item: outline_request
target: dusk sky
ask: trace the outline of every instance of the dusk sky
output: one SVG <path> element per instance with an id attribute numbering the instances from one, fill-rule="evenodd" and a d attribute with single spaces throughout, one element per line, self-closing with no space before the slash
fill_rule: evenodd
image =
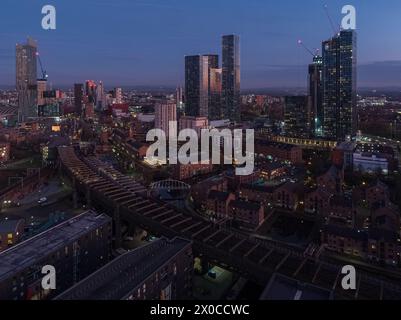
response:
<path id="1" fill-rule="evenodd" d="M 15 81 L 15 43 L 25 42 L 28 34 L 37 40 L 43 62 L 53 84 L 63 86 L 90 79 L 104 81 L 106 87 L 115 85 L 174 86 L 183 84 L 185 55 L 209 53 L 221 53 L 221 35 L 234 33 L 241 36 L 241 68 L 242 88 L 258 88 L 306 86 L 307 66 L 312 57 L 296 43 L 301 38 L 309 48 L 320 48 L 322 40 L 329 38 L 333 33 L 323 7 L 326 1 L 334 21 L 340 25 L 342 5 L 353 4 L 357 11 L 358 53 L 358 83 L 359 87 L 374 86 L 401 86 L 401 0 L 353 0 L 349 1 L 331 0 L 201 0 L 40 0 L 1 0 L 0 21 L 0 85 L 13 85 Z M 41 28 L 42 5 L 53 4 L 57 10 L 57 31 L 46 31 Z"/>

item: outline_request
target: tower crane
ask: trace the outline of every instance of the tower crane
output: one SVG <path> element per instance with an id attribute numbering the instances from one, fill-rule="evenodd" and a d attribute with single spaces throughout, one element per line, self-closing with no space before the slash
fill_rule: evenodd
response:
<path id="1" fill-rule="evenodd" d="M 319 55 L 319 51 L 321 51 L 317 48 L 315 51 L 315 53 L 311 50 L 304 44 L 302 40 L 298 40 L 298 44 L 303 47 L 306 51 L 314 57 L 318 56 Z"/>
<path id="2" fill-rule="evenodd" d="M 42 62 L 40 56 L 39 52 L 37 52 L 36 55 L 38 59 L 41 70 L 42 79 L 45 80 L 47 80 L 48 76 L 47 72 L 43 68 Z"/>
<path id="3" fill-rule="evenodd" d="M 338 30 L 336 27 L 333 21 L 333 19 L 332 19 L 328 9 L 328 5 L 326 4 L 325 3 L 324 8 L 325 12 L 327 17 L 329 21 L 334 34 L 336 34 L 341 30 L 341 26 L 338 26 Z"/>

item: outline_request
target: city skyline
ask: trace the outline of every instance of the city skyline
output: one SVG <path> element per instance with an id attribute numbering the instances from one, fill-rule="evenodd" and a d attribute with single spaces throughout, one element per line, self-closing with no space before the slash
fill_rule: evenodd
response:
<path id="1" fill-rule="evenodd" d="M 401 300 L 401 59 L 401 46 L 395 41 L 401 3 L 397 0 L 374 6 L 363 1 L 332 0 L 328 6 L 321 0 L 244 1 L 212 0 L 76 0 L 51 2 L 4 0 L 0 17 L 0 236 L 0 300 L 99 300 L 130 300 L 150 302 L 131 305 L 135 313 L 154 316 L 231 315 L 253 315 L 255 301 Z M 2 81 L 9 81 L 8 89 L 2 90 Z M 162 300 L 170 300 L 168 307 L 162 307 Z"/>
<path id="2" fill-rule="evenodd" d="M 220 37 L 224 34 L 237 34 L 242 38 L 243 49 L 241 53 L 241 84 L 242 89 L 277 87 L 307 87 L 306 71 L 311 58 L 296 42 L 301 38 L 310 49 L 319 48 L 321 42 L 330 38 L 333 32 L 324 11 L 322 1 L 310 1 L 306 5 L 285 1 L 279 4 L 268 4 L 257 1 L 231 5 L 227 15 L 220 15 L 226 1 L 217 2 L 209 20 L 194 15 L 196 9 L 201 17 L 209 5 L 207 1 L 203 4 L 195 3 L 187 4 L 182 1 L 171 1 L 167 4 L 159 1 L 130 3 L 122 0 L 118 4 L 90 1 L 80 4 L 82 10 L 69 10 L 70 4 L 53 1 L 57 9 L 58 25 L 56 31 L 44 31 L 40 26 L 40 5 L 38 1 L 33 1 L 22 8 L 13 2 L 5 0 L 3 13 L 21 10 L 19 15 L 1 15 L 2 42 L 0 46 L 0 86 L 9 86 L 15 83 L 14 58 L 15 43 L 21 43 L 29 35 L 37 40 L 43 61 L 49 73 L 49 81 L 55 86 L 63 86 L 82 81 L 88 77 L 103 81 L 106 86 L 175 86 L 184 84 L 183 56 L 205 53 L 220 54 Z M 392 0 L 382 7 L 360 1 L 353 1 L 357 11 L 357 30 L 359 42 L 358 61 L 358 87 L 398 87 L 401 82 L 401 62 L 398 57 L 401 50 L 395 41 L 398 19 L 392 17 L 401 5 Z M 329 12 L 336 24 L 341 21 L 341 9 L 345 1 L 332 1 L 329 5 Z M 96 9 L 87 20 L 81 15 L 91 9 Z M 166 19 L 173 22 L 162 28 Z M 85 30 L 91 30 L 91 37 L 86 36 Z M 133 17 L 127 16 L 127 12 L 134 12 Z M 72 20 L 71 12 L 78 16 Z M 235 23 L 239 19 L 245 23 Z M 372 21 L 377 24 L 373 29 Z M 303 10 L 297 10 L 300 5 Z"/>

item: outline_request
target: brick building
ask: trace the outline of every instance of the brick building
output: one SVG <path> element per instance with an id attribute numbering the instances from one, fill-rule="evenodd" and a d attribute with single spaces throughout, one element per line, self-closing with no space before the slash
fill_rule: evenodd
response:
<path id="1" fill-rule="evenodd" d="M 106 215 L 100 215 L 93 211 L 88 211 L 47 230 L 0 253 L 0 300 L 37 300 L 50 299 L 59 294 L 107 263 L 111 257 L 112 219 Z M 57 289 L 52 291 L 44 290 L 41 285 L 42 277 L 42 268 L 46 265 L 53 265 L 56 271 Z"/>
<path id="2" fill-rule="evenodd" d="M 288 182 L 283 185 L 277 188 L 274 192 L 274 203 L 276 207 L 284 209 L 296 211 L 300 206 L 304 200 L 304 186 L 300 183 L 296 183 Z"/>
<path id="3" fill-rule="evenodd" d="M 322 175 L 317 178 L 317 184 L 319 188 L 324 189 L 333 194 L 341 192 L 344 181 L 344 171 L 340 169 L 339 169 L 335 166 L 331 166 L 329 170 L 324 174 Z"/>
<path id="4" fill-rule="evenodd" d="M 248 201 L 239 199 L 237 200 L 232 200 L 229 205 L 232 218 L 236 222 L 243 227 L 251 229 L 255 229 L 263 223 L 265 218 L 264 213 L 264 209 L 260 202 Z"/>
<path id="5" fill-rule="evenodd" d="M 235 200 L 235 195 L 231 193 L 214 190 L 211 190 L 208 195 L 208 198 L 206 202 L 206 208 L 211 214 L 216 215 L 220 218 L 224 218 L 229 216 L 230 214 L 229 209 L 229 205 L 231 201 Z"/>
<path id="6" fill-rule="evenodd" d="M 295 164 L 303 163 L 303 155 L 302 150 L 300 147 L 293 145 L 277 142 L 268 141 L 262 140 L 255 140 L 255 152 L 262 155 L 271 157 L 274 159 L 282 161 L 288 161 Z"/>
<path id="7" fill-rule="evenodd" d="M 331 194 L 324 189 L 323 189 L 318 188 L 310 192 L 305 195 L 305 212 L 309 213 L 313 213 L 317 214 L 322 215 L 326 214 L 329 208 L 329 202 L 331 195 Z"/>
<path id="8" fill-rule="evenodd" d="M 173 300 L 188 299 L 192 294 L 193 257 L 192 252 L 192 245 L 190 241 L 185 239 L 177 238 L 169 240 L 163 238 L 124 254 L 120 256 L 57 297 L 56 300 Z"/>

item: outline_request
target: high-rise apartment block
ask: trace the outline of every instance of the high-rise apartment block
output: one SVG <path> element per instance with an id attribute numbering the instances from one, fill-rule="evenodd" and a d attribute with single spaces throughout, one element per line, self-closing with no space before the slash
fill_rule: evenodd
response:
<path id="1" fill-rule="evenodd" d="M 19 121 L 21 122 L 26 120 L 29 118 L 37 117 L 37 100 L 38 96 L 37 89 L 37 43 L 29 37 L 26 44 L 16 44 L 16 88 L 18 95 L 18 101 Z"/>
<path id="2" fill-rule="evenodd" d="M 323 60 L 321 56 L 316 55 L 313 59 L 313 63 L 309 65 L 308 89 L 309 101 L 309 110 L 310 128 L 312 134 L 317 137 L 321 137 L 323 133 L 322 130 L 324 114 L 323 111 L 323 89 L 322 85 L 323 71 Z"/>
<path id="3" fill-rule="evenodd" d="M 309 116 L 310 112 L 308 110 L 309 105 L 307 96 L 285 96 L 284 117 L 284 127 L 285 135 L 290 137 L 297 138 L 308 138 L 311 136 L 310 127 L 310 122 L 311 120 Z"/>
<path id="4" fill-rule="evenodd" d="M 185 114 L 188 116 L 208 116 L 209 96 L 209 60 L 208 56 L 197 55 L 193 56 L 185 56 Z"/>
<path id="5" fill-rule="evenodd" d="M 323 112 L 324 116 L 323 123 L 323 133 L 326 138 L 330 138 L 341 141 L 350 136 L 355 135 L 357 122 L 356 103 L 356 65 L 357 61 L 356 40 L 356 32 L 353 30 L 343 30 L 330 39 L 322 43 L 323 73 Z"/>
<path id="6" fill-rule="evenodd" d="M 241 117 L 240 100 L 240 51 L 239 36 L 235 35 L 227 35 L 222 37 L 222 104 L 224 112 L 224 116 L 233 121 L 240 121 Z"/>

